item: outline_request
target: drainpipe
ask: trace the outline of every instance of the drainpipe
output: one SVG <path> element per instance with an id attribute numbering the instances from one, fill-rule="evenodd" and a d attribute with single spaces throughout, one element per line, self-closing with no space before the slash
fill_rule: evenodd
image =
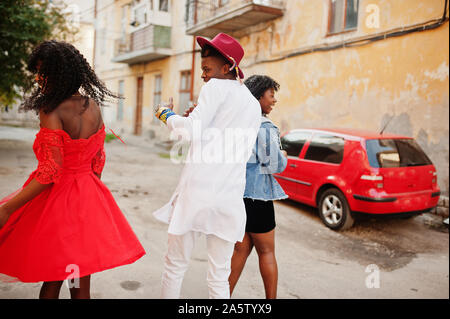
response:
<path id="1" fill-rule="evenodd" d="M 190 99 L 193 103 L 194 95 L 194 84 L 195 64 L 195 56 L 196 42 L 196 38 L 194 34 L 193 38 L 192 51 L 192 61 L 191 74 L 190 93 Z M 194 3 L 194 26 L 197 22 L 197 0 L 195 0 Z"/>
<path id="2" fill-rule="evenodd" d="M 194 82 L 195 64 L 195 53 L 196 43 L 195 36 L 193 36 L 192 56 L 192 63 L 191 72 L 191 76 L 190 81 L 191 79 L 190 88 L 190 100 L 193 101 L 194 97 Z"/>
<path id="3" fill-rule="evenodd" d="M 95 0 L 94 5 L 94 31 L 93 48 L 93 54 L 92 65 L 92 69 L 95 70 L 95 66 L 96 48 L 96 38 L 97 30 L 96 32 L 97 26 L 97 0 Z"/>

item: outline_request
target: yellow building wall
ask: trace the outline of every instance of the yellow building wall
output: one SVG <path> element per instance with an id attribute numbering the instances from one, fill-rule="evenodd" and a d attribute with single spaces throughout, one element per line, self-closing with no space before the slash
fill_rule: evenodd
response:
<path id="1" fill-rule="evenodd" d="M 192 45 L 193 37 L 185 34 L 184 16 L 185 12 L 185 1 L 170 1 L 170 9 L 172 20 L 171 44 L 172 56 L 163 59 L 131 65 L 120 63 L 115 63 L 111 61 L 114 57 L 114 40 L 119 38 L 121 33 L 122 13 L 122 7 L 133 2 L 129 0 L 118 0 L 105 11 L 100 13 L 98 17 L 100 29 L 108 23 L 108 29 L 107 48 L 103 54 L 99 54 L 100 43 L 97 43 L 96 72 L 111 90 L 118 93 L 119 81 L 124 80 L 124 108 L 123 121 L 117 121 L 117 114 L 118 102 L 111 103 L 105 108 L 104 117 L 115 128 L 128 132 L 134 132 L 137 98 L 136 94 L 138 77 L 143 77 L 143 96 L 142 125 L 143 131 L 150 129 L 156 124 L 153 119 L 155 76 L 162 75 L 162 93 L 161 100 L 167 102 L 171 96 L 174 100 L 175 110 L 184 109 L 185 106 L 179 106 L 180 75 L 182 71 L 191 70 L 192 62 Z M 131 31 L 129 24 L 132 17 L 130 8 L 128 12 L 127 34 Z M 107 6 L 111 0 L 105 1 L 97 6 L 101 7 Z M 196 61 L 198 69 L 200 69 L 200 60 L 198 56 Z M 97 42 L 102 41 L 97 36 Z"/>
<path id="2" fill-rule="evenodd" d="M 287 54 L 316 47 L 325 43 L 332 44 L 408 26 L 442 17 L 444 9 L 444 0 L 421 1 L 417 0 L 360 1 L 358 29 L 350 32 L 328 36 L 328 0 L 312 1 L 287 1 L 287 8 L 283 17 L 267 24 L 267 28 L 262 31 L 252 32 L 239 38 L 246 52 L 242 66 L 247 77 L 253 74 L 263 74 L 271 76 L 282 85 L 277 95 L 278 103 L 270 116 L 282 131 L 303 127 L 344 127 L 379 131 L 391 119 L 386 131 L 415 137 L 437 167 L 439 184 L 448 195 L 449 83 L 449 34 L 448 21 L 437 29 L 395 37 L 351 48 L 344 48 L 322 52 L 315 52 L 275 61 Z M 366 21 L 373 11 L 365 11 L 370 4 L 379 6 L 379 28 L 367 28 Z"/>
<path id="3" fill-rule="evenodd" d="M 244 47 L 245 55 L 241 65 L 246 77 L 255 74 L 266 74 L 278 81 L 281 87 L 277 95 L 278 103 L 270 116 L 282 131 L 300 127 L 342 127 L 368 129 L 378 131 L 390 120 L 386 131 L 415 137 L 438 168 L 438 181 L 444 192 L 448 194 L 448 160 L 449 60 L 448 22 L 434 30 L 413 33 L 358 46 L 304 54 L 292 57 L 286 55 L 305 50 L 312 50 L 321 46 L 340 43 L 404 28 L 442 17 L 445 0 L 360 0 L 357 30 L 333 35 L 328 35 L 329 0 L 287 0 L 283 17 L 232 34 Z M 143 130 L 151 129 L 153 124 L 153 96 L 155 75 L 161 74 L 163 79 L 162 100 L 166 101 L 173 96 L 176 112 L 185 107 L 179 105 L 180 71 L 191 70 L 193 37 L 185 35 L 185 1 L 171 1 L 172 23 L 172 56 L 161 60 L 131 66 L 108 62 L 111 58 L 106 56 L 101 75 L 110 88 L 117 91 L 119 79 L 125 80 L 125 99 L 124 122 L 115 124 L 129 132 L 133 132 L 136 104 L 136 84 L 138 76 L 144 76 L 143 117 Z M 202 85 L 200 65 L 201 59 L 197 51 L 194 78 L 194 102 L 198 96 Z M 115 33 L 119 31 L 121 6 L 131 1 L 122 0 L 116 2 L 112 8 L 115 12 Z M 379 24 L 376 28 L 371 24 L 377 17 Z M 238 0 L 231 0 L 231 6 Z M 114 105 L 110 108 L 115 110 L 118 106 Z"/>

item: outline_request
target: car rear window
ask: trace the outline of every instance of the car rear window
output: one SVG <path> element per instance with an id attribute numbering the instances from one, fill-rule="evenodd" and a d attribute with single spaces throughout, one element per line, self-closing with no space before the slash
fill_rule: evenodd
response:
<path id="1" fill-rule="evenodd" d="M 345 140 L 341 137 L 331 135 L 321 134 L 316 134 L 312 139 L 310 144 L 305 155 L 305 159 L 330 163 L 339 164 L 341 163 L 343 159 Z"/>
<path id="2" fill-rule="evenodd" d="M 312 133 L 308 132 L 297 131 L 297 132 L 294 131 L 287 134 L 281 138 L 281 141 L 282 149 L 286 151 L 289 156 L 293 156 L 297 157 L 299 156 L 301 151 L 307 140 L 311 137 Z"/>
<path id="3" fill-rule="evenodd" d="M 369 161 L 371 167 L 380 168 L 398 167 L 419 166 L 431 165 L 432 163 L 428 157 L 423 151 L 414 139 L 375 139 L 371 140 L 367 140 L 366 143 L 367 153 Z"/>

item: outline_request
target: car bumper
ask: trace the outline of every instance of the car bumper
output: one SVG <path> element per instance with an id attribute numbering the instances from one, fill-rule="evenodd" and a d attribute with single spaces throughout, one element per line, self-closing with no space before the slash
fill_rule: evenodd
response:
<path id="1" fill-rule="evenodd" d="M 436 207 L 440 196 L 440 191 L 423 191 L 404 194 L 393 194 L 389 196 L 370 196 L 354 194 L 348 201 L 352 211 L 355 211 L 374 214 L 385 214 L 431 210 L 432 208 Z"/>

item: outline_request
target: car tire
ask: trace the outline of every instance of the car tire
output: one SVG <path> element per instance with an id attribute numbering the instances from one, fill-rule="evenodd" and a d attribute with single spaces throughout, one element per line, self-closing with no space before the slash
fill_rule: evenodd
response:
<path id="1" fill-rule="evenodd" d="M 331 229 L 336 230 L 344 230 L 348 229 L 352 227 L 354 223 L 354 218 L 350 209 L 347 201 L 345 197 L 342 192 L 335 188 L 330 188 L 321 194 L 319 202 L 319 215 L 322 221 L 325 225 Z"/>

